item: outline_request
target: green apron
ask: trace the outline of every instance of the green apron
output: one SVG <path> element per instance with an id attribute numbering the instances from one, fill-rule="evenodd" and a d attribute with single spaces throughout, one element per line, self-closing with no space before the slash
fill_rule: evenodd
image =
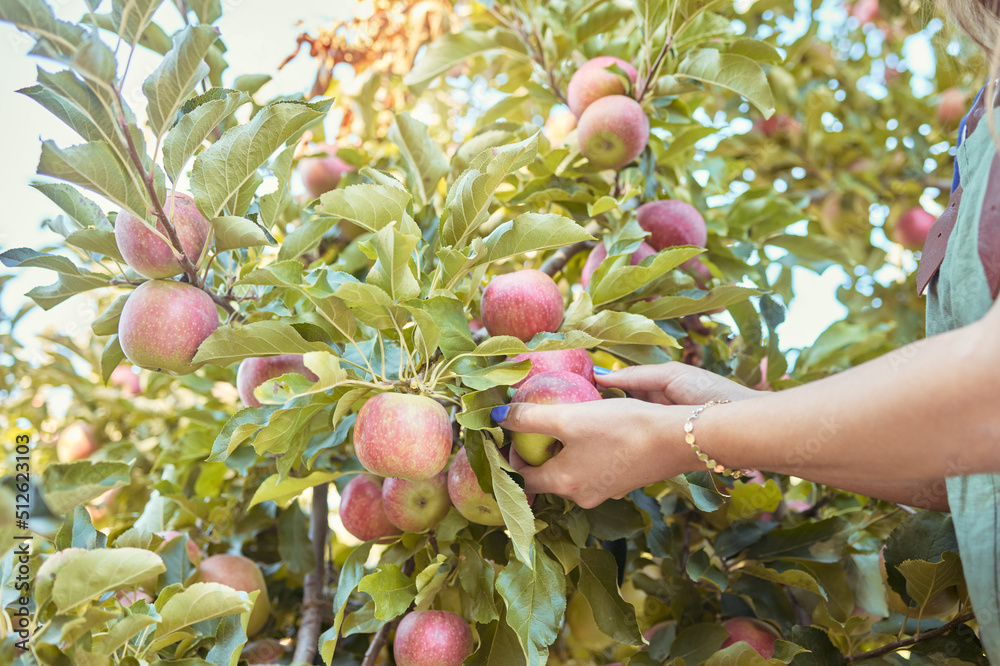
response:
<path id="1" fill-rule="evenodd" d="M 939 271 L 930 281 L 927 291 L 926 329 L 928 337 L 970 324 L 984 316 L 994 302 L 980 250 L 980 220 L 996 149 L 989 130 L 987 119 L 983 118 L 960 146 L 956 157 L 963 190 L 955 221 Z M 971 601 L 979 625 L 982 644 L 991 663 L 1000 665 L 1000 474 L 977 474 L 968 476 L 948 476 L 947 483 L 948 497 Z M 995 116 L 1000 127 L 1000 110 L 991 109 Z M 944 474 L 961 474 L 963 470 L 944 470 Z"/>

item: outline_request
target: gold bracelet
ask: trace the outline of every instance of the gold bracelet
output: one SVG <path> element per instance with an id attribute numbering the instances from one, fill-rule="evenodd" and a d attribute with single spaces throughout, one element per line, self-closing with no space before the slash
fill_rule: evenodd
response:
<path id="1" fill-rule="evenodd" d="M 694 427 L 694 422 L 704 410 L 714 406 L 730 403 L 732 401 L 726 400 L 719 401 L 710 401 L 696 408 L 686 422 L 684 426 L 685 440 L 691 447 L 700 461 L 706 464 L 709 471 L 717 473 L 737 479 L 747 475 L 753 470 L 729 470 L 715 460 L 710 458 L 696 443 L 693 431 Z"/>

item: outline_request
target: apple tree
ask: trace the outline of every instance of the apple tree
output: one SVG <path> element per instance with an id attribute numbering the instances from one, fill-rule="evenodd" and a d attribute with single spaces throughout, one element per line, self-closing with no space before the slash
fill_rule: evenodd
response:
<path id="1" fill-rule="evenodd" d="M 916 2 L 801 3 L 620 0 L 497 3 L 377 0 L 363 18 L 300 36 L 319 68 L 311 91 L 269 100 L 261 91 L 268 78 L 228 62 L 219 1 L 93 0 L 77 23 L 59 16 L 42 0 L 0 0 L 0 19 L 34 37 L 39 80 L 21 91 L 80 134 L 76 146 L 42 141 L 35 188 L 62 212 L 43 223 L 64 240 L 54 248 L 4 248 L 5 267 L 49 269 L 56 278 L 0 323 L 0 390 L 5 400 L 0 637 L 3 664 L 537 664 L 707 664 L 986 663 L 977 643 L 950 518 L 766 472 L 735 480 L 703 472 L 684 474 L 591 507 L 552 495 L 528 496 L 509 462 L 511 437 L 490 418 L 492 408 L 514 400 L 598 400 L 591 368 L 682 361 L 763 390 L 782 390 L 852 366 L 920 337 L 924 319 L 912 276 L 921 218 L 906 211 L 939 207 L 947 198 L 955 117 L 984 68 L 966 43 Z M 802 272 L 843 271 L 838 297 L 848 313 L 805 349 L 788 352 L 778 335 Z M 42 334 L 28 346 L 18 331 L 30 308 L 52 309 L 70 298 L 89 320 L 90 335 Z M 918 31 L 938 56 L 934 76 L 908 71 L 902 45 Z M 125 95 L 133 49 L 159 54 L 160 64 L 142 83 L 140 101 Z M 512 442 L 525 459 L 542 463 L 559 444 L 530 435 Z M 30 441 L 31 482 L 18 480 L 18 434 Z M 24 497 L 32 501 L 31 531 L 10 520 Z M 179 12 L 185 26 L 171 36 L 157 22 L 162 12 Z M 15 537 L 34 534 L 31 558 L 19 559 Z M 939 504 L 944 487 L 929 487 L 919 505 Z"/>

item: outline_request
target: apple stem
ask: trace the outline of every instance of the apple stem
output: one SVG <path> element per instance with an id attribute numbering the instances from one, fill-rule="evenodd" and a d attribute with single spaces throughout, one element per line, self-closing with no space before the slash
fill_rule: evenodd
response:
<path id="1" fill-rule="evenodd" d="M 315 560 L 314 570 L 306 574 L 304 582 L 304 595 L 302 607 L 302 619 L 297 636 L 293 662 L 309 664 L 313 663 L 318 646 L 318 639 L 321 632 L 323 612 L 327 605 L 323 597 L 326 574 L 326 545 L 328 538 L 328 484 L 324 483 L 314 487 L 312 497 L 310 535 L 312 542 Z"/>
<path id="2" fill-rule="evenodd" d="M 846 664 L 852 664 L 878 658 L 896 651 L 913 645 L 924 640 L 946 634 L 955 628 L 975 618 L 974 612 L 965 612 L 946 624 L 911 637 L 894 641 L 874 650 L 853 655 L 846 658 Z"/>

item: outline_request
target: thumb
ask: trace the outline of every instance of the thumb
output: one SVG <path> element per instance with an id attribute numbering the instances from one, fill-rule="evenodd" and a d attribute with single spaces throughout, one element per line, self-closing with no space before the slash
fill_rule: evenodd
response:
<path id="1" fill-rule="evenodd" d="M 509 460 L 515 471 L 521 475 L 525 483 L 525 492 L 531 495 L 556 492 L 559 488 L 557 478 L 559 478 L 559 471 L 555 457 L 539 466 L 533 466 L 524 461 L 513 446 L 511 446 Z"/>
<path id="2" fill-rule="evenodd" d="M 541 405 L 529 403 L 513 403 L 496 407 L 491 412 L 492 419 L 505 429 L 518 432 L 535 433 L 548 435 L 561 440 L 563 434 L 559 417 L 563 407 L 558 405 Z"/>

